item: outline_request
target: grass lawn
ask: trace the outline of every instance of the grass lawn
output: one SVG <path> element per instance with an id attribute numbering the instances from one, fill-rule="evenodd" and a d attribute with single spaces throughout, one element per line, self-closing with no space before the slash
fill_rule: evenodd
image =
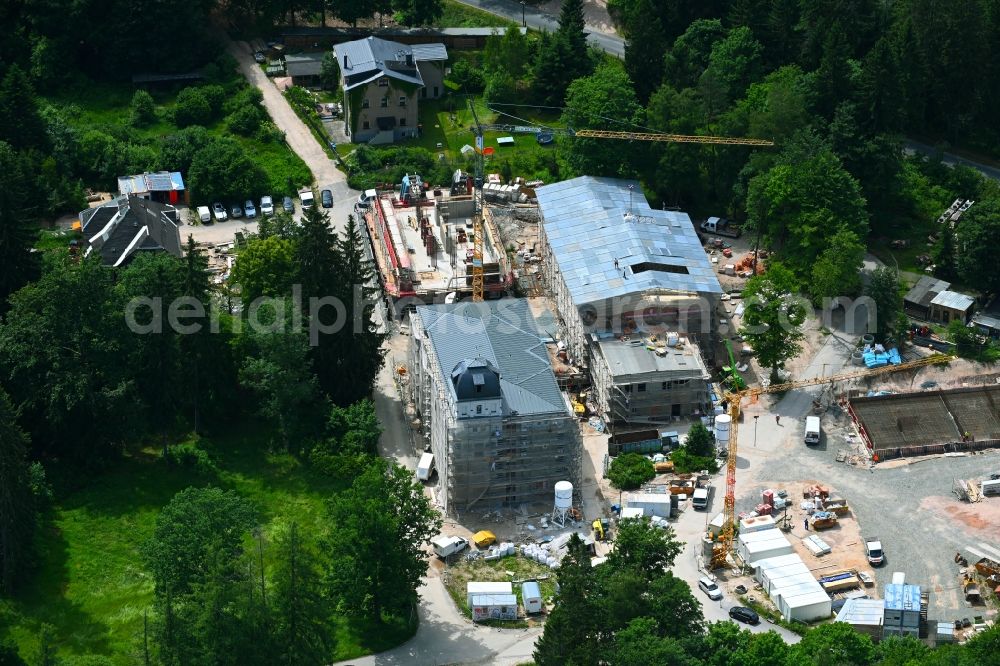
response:
<path id="1" fill-rule="evenodd" d="M 118 129 L 129 126 L 130 111 L 129 106 L 136 87 L 126 82 L 92 82 L 88 81 L 47 100 L 55 106 L 69 110 L 68 121 L 81 132 L 90 129 Z M 220 118 L 206 127 L 212 136 L 228 136 L 238 140 L 249 156 L 263 168 L 268 177 L 271 191 L 275 194 L 294 194 L 286 191 L 289 177 L 296 184 L 311 182 L 312 176 L 306 164 L 284 142 L 264 143 L 251 138 L 241 137 L 229 132 L 224 119 Z M 154 87 L 149 90 L 156 104 L 159 119 L 147 127 L 129 127 L 129 135 L 132 140 L 157 146 L 165 136 L 177 131 L 178 127 L 164 119 L 164 111 L 173 108 L 178 91 L 185 85 L 166 87 Z M 225 85 L 228 95 L 247 85 L 243 79 L 235 75 L 232 81 Z M 162 165 L 168 168 L 175 168 L 170 165 Z"/>
<path id="2" fill-rule="evenodd" d="M 462 146 L 475 144 L 473 115 L 464 96 L 454 95 L 448 99 L 422 101 L 420 107 L 420 120 L 423 130 L 422 136 L 401 145 L 414 145 L 425 148 L 439 154 L 443 152 L 448 160 L 462 160 Z M 538 178 L 552 180 L 555 160 L 556 146 L 561 137 L 557 134 L 554 142 L 546 146 L 538 144 L 534 134 L 515 134 L 507 132 L 485 132 L 483 146 L 494 149 L 494 154 L 484 159 L 487 172 L 497 171 L 504 160 L 510 160 L 515 176 L 523 176 L 528 179 Z M 509 110 L 521 120 L 499 114 L 489 109 L 481 97 L 475 97 L 474 102 L 479 121 L 484 124 L 498 123 L 522 125 L 543 125 L 553 127 L 561 127 L 558 114 L 529 108 L 518 108 Z M 496 138 L 507 135 L 514 137 L 515 146 L 500 147 L 496 142 Z"/>
<path id="3" fill-rule="evenodd" d="M 294 521 L 313 534 L 326 530 L 324 502 L 341 488 L 337 481 L 313 473 L 292 456 L 268 452 L 269 430 L 254 422 L 215 437 L 201 439 L 201 446 L 211 454 L 218 467 L 218 474 L 204 478 L 187 469 L 165 466 L 154 449 L 135 450 L 103 472 L 89 475 L 53 467 L 50 473 L 56 492 L 53 509 L 41 526 L 38 542 L 39 561 L 36 575 L 14 600 L 0 600 L 0 638 L 9 633 L 19 645 L 23 655 L 33 654 L 42 623 L 50 625 L 61 655 L 103 654 L 122 666 L 140 663 L 144 611 L 151 609 L 154 588 L 139 555 L 140 544 L 151 535 L 159 511 L 175 493 L 186 487 L 212 485 L 238 491 L 258 505 L 268 535 L 278 523 Z M 413 634 L 403 621 L 375 629 L 337 616 L 330 620 L 339 643 L 331 661 L 350 658 L 395 646 Z"/>
<path id="4" fill-rule="evenodd" d="M 443 14 L 434 24 L 441 27 L 504 27 L 518 24 L 485 11 L 464 5 L 454 0 L 443 0 Z"/>
<path id="5" fill-rule="evenodd" d="M 446 588 L 461 612 L 468 617 L 471 613 L 467 601 L 467 583 L 471 581 L 521 581 L 534 579 L 538 581 L 544 603 L 548 602 L 555 594 L 555 573 L 546 566 L 525 557 L 516 555 L 493 561 L 487 561 L 481 558 L 470 562 L 460 558 L 456 564 L 449 567 L 446 582 Z M 496 626 L 513 627 L 528 627 L 528 623 L 522 620 L 516 621 L 495 621 Z M 523 608 L 519 585 L 514 585 L 514 592 Z M 479 624 L 492 625 L 494 621 L 479 622 Z"/>

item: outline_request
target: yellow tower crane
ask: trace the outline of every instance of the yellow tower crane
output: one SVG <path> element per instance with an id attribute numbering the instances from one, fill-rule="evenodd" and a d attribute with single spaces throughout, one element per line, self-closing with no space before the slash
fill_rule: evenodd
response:
<path id="1" fill-rule="evenodd" d="M 741 409 L 740 404 L 744 397 L 750 396 L 753 401 L 763 394 L 778 393 L 794 389 L 878 376 L 892 373 L 951 361 L 955 357 L 945 354 L 935 354 L 921 359 L 874 369 L 847 372 L 824 377 L 770 385 L 765 387 L 752 387 L 737 391 L 726 392 L 724 399 L 728 404 L 728 414 L 731 418 L 727 462 L 726 491 L 724 506 L 724 525 L 718 542 L 713 550 L 711 565 L 713 569 L 725 566 L 732 549 L 736 526 L 735 503 L 735 491 L 738 433 L 738 421 Z"/>
<path id="2" fill-rule="evenodd" d="M 482 201 L 484 132 L 489 131 L 512 132 L 527 128 L 539 132 L 558 133 L 583 138 L 653 141 L 661 142 L 768 147 L 775 146 L 773 141 L 763 139 L 701 135 L 686 135 L 650 132 L 635 132 L 586 129 L 576 130 L 564 128 L 550 128 L 538 126 L 520 126 L 497 124 L 481 124 L 471 97 L 468 97 L 468 105 L 474 120 L 473 132 L 476 138 L 475 182 L 473 227 L 474 239 L 472 279 L 473 301 L 478 303 L 484 299 L 484 290 Z"/>

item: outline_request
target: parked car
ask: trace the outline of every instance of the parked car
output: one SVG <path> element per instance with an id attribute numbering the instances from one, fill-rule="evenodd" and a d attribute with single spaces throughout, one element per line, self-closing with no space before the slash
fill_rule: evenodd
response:
<path id="1" fill-rule="evenodd" d="M 712 600 L 718 600 L 722 599 L 723 595 L 721 590 L 716 583 L 716 582 L 707 577 L 700 577 L 698 583 L 698 587 Z"/>
<path id="2" fill-rule="evenodd" d="M 285 196 L 283 199 L 283 210 L 289 213 L 294 213 L 294 203 L 291 197 Z"/>
<path id="3" fill-rule="evenodd" d="M 213 214 L 216 220 L 220 222 L 228 220 L 228 215 L 224 206 L 221 203 L 217 202 L 213 204 Z"/>
<path id="4" fill-rule="evenodd" d="M 243 211 L 242 207 L 238 204 L 233 204 L 230 208 L 230 215 L 234 220 L 243 216 Z"/>
<path id="5" fill-rule="evenodd" d="M 274 211 L 273 201 L 271 196 L 267 195 L 262 197 L 260 203 L 260 212 L 262 216 L 268 216 L 273 215 Z"/>
<path id="6" fill-rule="evenodd" d="M 197 207 L 197 213 L 199 220 L 203 223 L 207 223 L 211 222 L 211 214 L 210 209 L 206 206 Z"/>
<path id="7" fill-rule="evenodd" d="M 759 624 L 760 620 L 757 612 L 750 608 L 738 606 L 734 606 L 729 611 L 729 616 L 733 619 L 745 623 L 753 625 Z"/>
<path id="8" fill-rule="evenodd" d="M 247 218 L 250 219 L 256 218 L 257 214 L 257 211 L 253 201 L 249 199 L 245 203 L 244 207 L 244 211 Z"/>
<path id="9" fill-rule="evenodd" d="M 321 201 L 322 207 L 327 208 L 332 208 L 333 204 L 332 192 L 328 189 L 324 189 L 321 193 Z"/>
<path id="10" fill-rule="evenodd" d="M 257 51 L 254 55 L 255 62 L 262 64 L 266 62 L 266 58 L 265 54 L 261 51 Z"/>

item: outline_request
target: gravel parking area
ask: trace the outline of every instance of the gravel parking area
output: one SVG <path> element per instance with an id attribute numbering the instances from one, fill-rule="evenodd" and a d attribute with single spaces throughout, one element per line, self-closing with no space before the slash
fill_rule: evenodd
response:
<path id="1" fill-rule="evenodd" d="M 959 589 L 959 567 L 953 561 L 959 551 L 973 563 L 985 554 L 1000 560 L 1000 498 L 990 498 L 973 505 L 960 502 L 951 491 L 956 478 L 977 478 L 1000 470 L 1000 450 L 959 457 L 936 456 L 895 461 L 870 468 L 854 466 L 836 461 L 837 450 L 845 448 L 846 416 L 828 414 L 824 418 L 825 441 L 816 448 L 806 447 L 798 436 L 788 437 L 771 450 L 741 448 L 741 459 L 747 456 L 738 477 L 737 511 L 750 511 L 759 502 L 760 490 L 801 481 L 814 481 L 831 487 L 847 500 L 860 526 L 861 535 L 879 535 L 886 551 L 887 563 L 875 571 L 878 589 L 889 582 L 893 571 L 904 571 L 908 582 L 929 587 L 931 593 L 929 618 L 945 621 L 982 614 L 989 610 L 983 606 L 973 607 L 966 603 Z M 798 506 L 799 498 L 794 498 L 794 508 Z"/>

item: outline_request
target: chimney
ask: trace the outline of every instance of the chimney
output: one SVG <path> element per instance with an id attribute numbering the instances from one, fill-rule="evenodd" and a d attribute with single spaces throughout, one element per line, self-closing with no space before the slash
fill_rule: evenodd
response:
<path id="1" fill-rule="evenodd" d="M 407 66 L 412 67 L 414 64 L 414 60 L 412 52 L 405 54 L 405 61 Z"/>
<path id="2" fill-rule="evenodd" d="M 348 58 L 347 54 L 344 54 L 343 59 L 343 69 L 349 69 L 348 62 Z"/>

